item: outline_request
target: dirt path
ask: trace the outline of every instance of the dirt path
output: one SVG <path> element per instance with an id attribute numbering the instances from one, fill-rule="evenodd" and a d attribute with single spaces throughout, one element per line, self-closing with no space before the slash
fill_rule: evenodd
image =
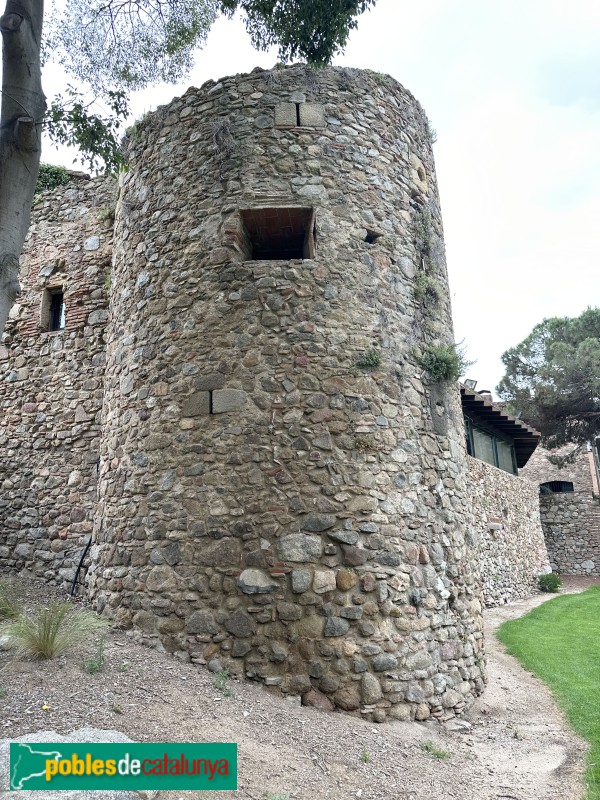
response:
<path id="1" fill-rule="evenodd" d="M 263 800 L 288 793 L 290 800 L 414 800 L 459 800 L 582 800 L 585 745 L 567 728 L 547 689 L 502 651 L 492 632 L 503 620 L 521 615 L 548 597 L 546 595 L 487 612 L 490 687 L 463 721 L 446 723 L 396 723 L 377 725 L 344 714 L 328 714 L 270 694 L 257 685 L 233 683 L 231 697 L 216 688 L 214 676 L 157 652 L 132 644 L 122 632 L 111 633 L 106 646 L 106 665 L 100 673 L 88 676 L 82 667 L 84 654 L 42 664 L 10 662 L 0 650 L 0 687 L 6 690 L 0 710 L 0 739 L 44 729 L 63 733 L 86 726 L 118 730 L 137 741 L 236 741 L 239 746 L 239 791 L 214 793 L 214 800 Z M 211 792 L 163 792 L 159 800 L 210 800 Z M 436 757 L 428 743 L 449 755 L 445 758 Z"/>

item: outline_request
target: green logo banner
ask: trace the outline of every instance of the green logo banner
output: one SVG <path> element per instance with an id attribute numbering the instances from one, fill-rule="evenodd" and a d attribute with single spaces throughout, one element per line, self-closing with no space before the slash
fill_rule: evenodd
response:
<path id="1" fill-rule="evenodd" d="M 145 789 L 164 790 L 237 790 L 237 743 L 74 743 L 10 743 L 10 790 L 141 790 Z"/>

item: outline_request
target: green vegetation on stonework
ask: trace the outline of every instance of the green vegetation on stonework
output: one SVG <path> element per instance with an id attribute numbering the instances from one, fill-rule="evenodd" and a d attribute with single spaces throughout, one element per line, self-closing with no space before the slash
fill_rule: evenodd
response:
<path id="1" fill-rule="evenodd" d="M 35 191 L 36 195 L 43 191 L 51 190 L 59 186 L 68 184 L 74 179 L 65 167 L 42 163 L 40 165 Z"/>
<path id="2" fill-rule="evenodd" d="M 594 587 L 581 594 L 565 595 L 550 600 L 519 619 L 504 623 L 496 634 L 508 651 L 518 659 L 524 668 L 536 674 L 549 686 L 572 726 L 590 745 L 587 761 L 586 781 L 588 788 L 586 800 L 600 800 L 600 684 L 599 675 L 600 653 L 600 637 L 598 633 L 598 621 L 600 617 L 600 587 Z"/>
<path id="3" fill-rule="evenodd" d="M 371 371 L 377 369 L 381 364 L 382 360 L 382 356 L 380 352 L 373 349 L 371 349 L 366 351 L 360 356 L 356 362 L 356 367 L 366 371 Z"/>
<path id="4" fill-rule="evenodd" d="M 441 344 L 428 346 L 419 360 L 422 367 L 433 382 L 456 382 L 460 376 L 464 374 L 468 368 L 473 362 L 467 361 L 464 349 L 459 344 Z"/>

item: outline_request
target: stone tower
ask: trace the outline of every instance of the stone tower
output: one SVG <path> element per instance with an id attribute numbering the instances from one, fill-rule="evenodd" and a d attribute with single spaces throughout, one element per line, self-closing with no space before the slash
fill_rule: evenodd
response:
<path id="1" fill-rule="evenodd" d="M 302 695 L 305 702 L 359 710 L 378 721 L 460 713 L 483 687 L 483 647 L 475 552 L 465 480 L 466 458 L 458 392 L 453 385 L 428 383 L 420 361 L 429 346 L 453 341 L 437 188 L 427 120 L 416 100 L 394 80 L 371 72 L 334 68 L 321 71 L 295 66 L 210 81 L 144 119 L 130 134 L 130 170 L 124 174 L 116 216 L 99 485 L 90 589 L 99 608 L 139 636 L 181 657 Z"/>

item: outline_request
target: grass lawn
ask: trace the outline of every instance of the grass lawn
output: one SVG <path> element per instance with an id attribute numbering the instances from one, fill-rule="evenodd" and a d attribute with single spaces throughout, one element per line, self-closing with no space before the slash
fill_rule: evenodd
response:
<path id="1" fill-rule="evenodd" d="M 498 636 L 511 654 L 518 658 L 523 667 L 539 676 L 550 688 L 573 728 L 590 743 L 586 777 L 588 788 L 587 800 L 600 800 L 600 587 L 594 587 L 581 594 L 559 596 L 535 609 L 522 618 L 504 623 L 498 631 Z"/>

